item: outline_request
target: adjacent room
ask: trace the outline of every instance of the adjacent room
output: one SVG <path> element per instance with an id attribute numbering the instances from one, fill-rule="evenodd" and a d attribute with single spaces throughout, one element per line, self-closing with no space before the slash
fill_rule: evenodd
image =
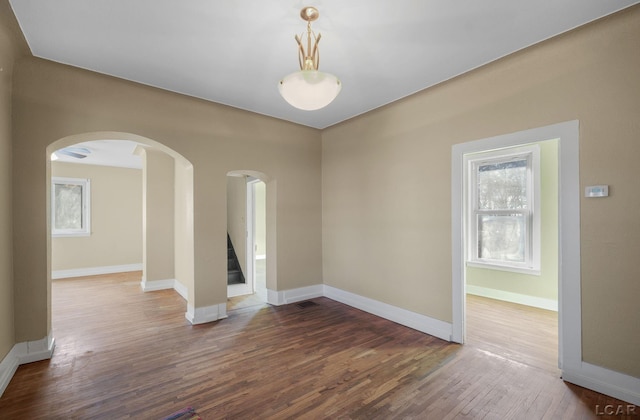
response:
<path id="1" fill-rule="evenodd" d="M 239 2 L 95 1 L 0 0 L 0 417 L 57 418 L 530 418 L 580 418 L 640 415 L 640 270 L 634 260 L 640 253 L 636 159 L 640 152 L 640 53 L 640 0 L 491 1 L 480 4 L 409 2 L 378 4 L 324 0 L 310 6 L 296 0 Z"/>

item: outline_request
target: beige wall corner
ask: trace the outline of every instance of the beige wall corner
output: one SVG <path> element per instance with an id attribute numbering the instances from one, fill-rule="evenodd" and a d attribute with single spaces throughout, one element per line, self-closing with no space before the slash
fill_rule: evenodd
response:
<path id="1" fill-rule="evenodd" d="M 610 184 L 611 196 L 605 199 L 581 199 L 581 217 L 583 358 L 587 362 L 640 378 L 640 323 L 640 307 L 636 302 L 640 291 L 640 267 L 634 260 L 640 253 L 640 228 L 636 209 L 640 207 L 635 160 L 640 153 L 640 118 L 640 79 L 637 74 L 640 63 L 637 41 L 640 37 L 640 6 L 632 8 L 542 43 L 397 102 L 323 131 L 322 169 L 323 269 L 325 284 L 444 321 L 451 322 L 451 147 L 456 144 L 572 120 L 580 121 L 580 180 L 582 185 Z"/>

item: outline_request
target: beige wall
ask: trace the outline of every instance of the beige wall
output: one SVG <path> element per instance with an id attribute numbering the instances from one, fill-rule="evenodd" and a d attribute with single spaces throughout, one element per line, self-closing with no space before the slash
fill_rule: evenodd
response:
<path id="1" fill-rule="evenodd" d="M 51 162 L 51 175 L 58 177 L 83 178 L 91 180 L 91 235 L 83 237 L 54 237 L 51 241 L 52 252 L 51 271 L 135 264 L 142 264 L 142 170 L 135 169 L 68 163 Z"/>
<path id="2" fill-rule="evenodd" d="M 174 173 L 174 158 L 161 151 L 150 148 L 142 148 L 141 152 L 144 161 L 142 175 L 142 188 L 143 192 L 142 209 L 142 230 L 141 234 L 143 246 L 143 281 L 171 280 L 175 278 L 174 261 L 175 208 Z"/>
<path id="3" fill-rule="evenodd" d="M 323 131 L 323 265 L 324 283 L 445 321 L 452 322 L 451 249 L 451 147 L 455 144 L 576 119 L 580 120 L 580 178 L 582 186 L 604 184 L 612 186 L 609 199 L 581 199 L 581 240 L 583 360 L 640 378 L 640 305 L 636 302 L 640 292 L 640 266 L 635 261 L 640 253 L 640 227 L 636 161 L 640 153 L 640 82 L 639 71 L 640 7 L 635 7 L 531 48 L 380 109 Z"/>
<path id="4" fill-rule="evenodd" d="M 243 274 L 246 279 L 246 240 L 247 224 L 246 220 L 247 206 L 247 185 L 245 176 L 227 176 L 227 231 L 231 240 Z"/>
<path id="5" fill-rule="evenodd" d="M 14 188 L 21 192 L 14 197 L 15 226 L 22 233 L 14 239 L 15 282 L 25 286 L 15 292 L 17 341 L 41 339 L 49 330 L 47 286 L 48 281 L 46 225 L 47 167 L 45 158 L 47 145 L 71 135 L 107 130 L 123 133 L 132 133 L 163 144 L 186 158 L 193 166 L 193 262 L 194 290 L 191 304 L 196 308 L 226 303 L 226 173 L 235 170 L 254 170 L 269 176 L 272 211 L 268 215 L 273 233 L 275 262 L 268 264 L 272 273 L 270 289 L 283 290 L 322 283 L 321 248 L 320 131 L 274 119 L 35 58 L 25 58 L 17 65 L 14 89 Z M 56 147 L 63 147 L 65 141 L 56 143 Z"/>
<path id="6" fill-rule="evenodd" d="M 17 26 L 6 0 L 0 1 L 0 59 L 5 72 L 0 77 L 0 160 L 0 195 L 13 188 L 11 210 L 4 200 L 0 203 L 0 241 L 6 244 L 13 219 L 13 283 L 11 287 L 10 251 L 0 250 L 0 290 L 14 289 L 14 300 L 0 294 L 0 307 L 13 304 L 15 333 L 5 321 L 0 321 L 0 355 L 16 342 L 41 339 L 50 330 L 48 241 L 47 237 L 48 145 L 69 135 L 106 130 L 137 134 L 162 143 L 186 157 L 191 164 L 176 170 L 176 176 L 193 180 L 193 213 L 176 211 L 177 228 L 193 235 L 193 270 L 194 287 L 188 292 L 196 307 L 222 303 L 226 297 L 225 232 L 226 175 L 229 171 L 251 169 L 267 174 L 267 219 L 270 289 L 283 290 L 321 283 L 324 274 L 325 283 L 446 321 L 451 321 L 451 242 L 450 173 L 451 145 L 463 142 L 579 118 L 581 185 L 610 184 L 611 196 L 605 199 L 581 199 L 581 219 L 583 357 L 588 362 L 640 377 L 639 283 L 640 225 L 636 209 L 640 206 L 635 169 L 640 150 L 639 129 L 640 91 L 638 41 L 640 37 L 640 7 L 636 7 L 504 59 L 323 132 L 26 56 L 14 65 L 13 85 L 8 81 L 12 60 L 6 33 L 13 34 Z M 191 191 L 176 189 L 176 197 L 189 197 Z M 188 264 L 177 263 L 176 272 L 189 271 Z M 12 88 L 13 102 L 9 106 L 7 88 Z M 10 176 L 4 163 L 12 165 Z"/>
<path id="7" fill-rule="evenodd" d="M 468 266 L 466 270 L 466 279 L 467 285 L 471 285 L 556 301 L 558 300 L 558 140 L 553 140 L 538 143 L 540 147 L 540 166 L 541 214 L 540 275 L 532 275 Z"/>
<path id="8" fill-rule="evenodd" d="M 174 189 L 175 196 L 174 205 L 174 212 L 175 222 L 174 226 L 175 250 L 174 258 L 175 270 L 175 279 L 187 289 L 188 297 L 188 301 L 194 301 L 194 252 L 193 245 L 194 241 L 193 222 L 193 166 L 183 159 L 176 159 L 174 167 L 175 180 Z"/>
<path id="9" fill-rule="evenodd" d="M 15 343 L 14 336 L 14 293 L 12 263 L 12 183 L 12 143 L 11 104 L 12 82 L 14 62 L 17 54 L 18 44 L 14 31 L 17 24 L 12 18 L 12 13 L 7 3 L 3 1 L 0 5 L 0 67 L 3 71 L 0 71 L 0 361 L 9 352 Z"/>

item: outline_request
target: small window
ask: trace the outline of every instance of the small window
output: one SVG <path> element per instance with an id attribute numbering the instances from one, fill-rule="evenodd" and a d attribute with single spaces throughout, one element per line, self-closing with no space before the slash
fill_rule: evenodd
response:
<path id="1" fill-rule="evenodd" d="M 468 174 L 468 233 L 469 241 L 468 260 L 470 264 L 494 268 L 539 273 L 540 265 L 540 233 L 539 190 L 539 147 L 534 146 L 475 154 L 466 157 Z"/>
<path id="2" fill-rule="evenodd" d="M 51 204 L 51 213 L 52 235 L 56 237 L 65 236 L 90 236 L 90 179 L 65 178 L 53 177 L 52 181 Z"/>

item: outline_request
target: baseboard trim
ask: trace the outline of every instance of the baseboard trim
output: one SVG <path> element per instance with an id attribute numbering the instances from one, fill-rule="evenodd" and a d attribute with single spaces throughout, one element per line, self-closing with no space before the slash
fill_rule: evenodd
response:
<path id="1" fill-rule="evenodd" d="M 15 344 L 8 354 L 6 355 L 0 363 L 0 395 L 1 397 L 16 371 L 19 365 L 25 364 L 42 360 L 51 359 L 55 346 L 55 340 L 50 335 L 40 340 L 19 343 Z"/>
<path id="2" fill-rule="evenodd" d="M 226 308 L 226 301 L 225 303 L 217 304 L 205 307 L 194 308 L 191 304 L 187 304 L 187 311 L 185 314 L 186 319 L 193 325 L 203 324 L 219 320 L 227 317 Z"/>
<path id="3" fill-rule="evenodd" d="M 324 296 L 342 303 L 411 328 L 447 341 L 451 341 L 452 329 L 452 324 L 385 303 L 326 285 L 324 285 Z"/>
<path id="4" fill-rule="evenodd" d="M 276 306 L 293 303 L 310 299 L 324 296 L 324 292 L 323 285 L 314 285 L 305 287 L 280 291 L 275 291 L 267 288 L 267 302 L 272 305 L 276 305 Z"/>
<path id="5" fill-rule="evenodd" d="M 235 297 L 243 295 L 252 294 L 253 292 L 247 283 L 240 283 L 242 284 L 237 284 L 227 285 L 227 297 Z"/>
<path id="6" fill-rule="evenodd" d="M 599 392 L 639 406 L 640 406 L 640 379 L 585 362 L 581 362 L 578 367 L 562 369 L 562 380 Z"/>
<path id="7" fill-rule="evenodd" d="M 188 300 L 188 288 L 176 279 L 174 282 L 173 289 L 179 294 L 186 300 Z"/>
<path id="8" fill-rule="evenodd" d="M 141 281 L 141 287 L 144 292 L 158 291 L 159 290 L 174 289 L 175 287 L 176 279 L 168 279 L 148 281 L 144 277 Z"/>
<path id="9" fill-rule="evenodd" d="M 145 292 L 150 292 L 162 290 L 174 289 L 180 296 L 186 300 L 188 300 L 188 290 L 186 286 L 185 286 L 176 279 L 169 279 L 161 280 L 147 281 L 144 277 L 141 281 L 141 289 Z"/>
<path id="10" fill-rule="evenodd" d="M 470 294 L 514 303 L 558 312 L 558 302 L 554 300 L 505 291 L 473 285 L 466 284 L 466 292 Z"/>
<path id="11" fill-rule="evenodd" d="M 141 262 L 138 264 L 116 265 L 110 266 L 94 267 L 73 269 L 61 270 L 56 270 L 52 272 L 52 279 L 70 278 L 77 277 L 82 277 L 96 275 L 110 274 L 123 272 L 140 271 L 144 268 Z"/>
<path id="12" fill-rule="evenodd" d="M 17 344 L 9 352 L 0 363 L 0 397 L 1 397 L 16 371 L 19 365 L 19 358 L 17 354 Z"/>

